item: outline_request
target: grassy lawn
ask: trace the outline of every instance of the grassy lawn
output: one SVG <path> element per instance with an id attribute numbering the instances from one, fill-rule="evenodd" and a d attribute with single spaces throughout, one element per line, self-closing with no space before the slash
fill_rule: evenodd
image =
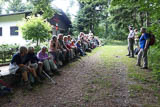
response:
<path id="1" fill-rule="evenodd" d="M 159 106 L 160 102 L 160 96 L 159 92 L 160 92 L 159 82 L 156 80 L 154 75 L 151 70 L 144 70 L 140 69 L 140 67 L 135 66 L 137 58 L 129 58 L 126 56 L 127 52 L 127 45 L 126 45 L 122 43 L 118 42 L 118 45 L 106 45 L 102 47 L 97 48 L 91 53 L 88 56 L 93 55 L 98 51 L 102 51 L 100 57 L 103 62 L 103 66 L 107 67 L 105 72 L 96 72 L 95 74 L 95 78 L 91 79 L 88 84 L 84 98 L 85 101 L 86 99 L 86 102 L 91 102 L 108 97 L 111 98 L 115 98 L 117 97 L 114 93 L 115 88 L 121 87 L 121 82 L 115 82 L 113 79 L 115 74 L 116 75 L 121 75 L 121 71 L 125 72 L 126 76 L 125 82 L 127 82 L 129 81 L 130 83 L 126 85 L 129 94 L 129 98 L 138 100 L 141 99 L 140 102 L 142 99 L 142 103 L 141 103 L 143 106 L 150 105 L 150 103 L 151 103 L 152 106 Z M 95 97 L 97 96 L 96 92 L 102 92 L 100 96 L 101 97 Z M 147 103 L 148 99 L 156 100 L 153 102 L 148 102 Z M 119 72 L 113 72 L 117 70 L 119 70 Z M 118 85 L 115 87 L 114 84 Z"/>

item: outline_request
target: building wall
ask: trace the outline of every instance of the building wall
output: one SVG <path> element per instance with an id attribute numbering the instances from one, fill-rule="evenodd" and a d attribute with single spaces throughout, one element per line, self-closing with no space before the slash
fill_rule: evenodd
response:
<path id="1" fill-rule="evenodd" d="M 0 19 L 0 27 L 2 27 L 2 36 L 0 36 L 0 45 L 3 44 L 15 44 L 15 43 L 20 45 L 24 45 L 28 42 L 27 41 L 23 39 L 22 34 L 19 30 L 19 34 L 15 36 L 11 36 L 10 33 L 10 27 L 13 26 L 18 26 L 18 24 L 22 23 L 23 18 L 25 18 L 25 14 L 17 14 L 17 15 L 1 16 Z M 67 29 L 67 26 L 64 21 L 62 16 L 58 15 L 57 16 L 57 17 L 59 20 L 58 24 L 59 28 L 57 32 L 55 28 L 53 28 L 53 35 L 54 35 L 58 34 L 57 35 L 61 32 L 63 31 L 64 33 Z M 55 21 L 51 19 L 49 22 L 53 25 L 54 25 L 55 27 L 56 23 Z"/>
<path id="2" fill-rule="evenodd" d="M 5 16 L 1 16 L 0 19 L 0 27 L 2 27 L 2 36 L 0 36 L 0 44 L 16 44 L 14 43 L 21 45 L 27 44 L 26 43 L 26 42 L 22 37 L 22 35 L 20 31 L 19 34 L 15 36 L 11 36 L 10 33 L 10 27 L 13 26 L 17 26 L 20 22 L 21 24 L 22 20 L 25 16 L 25 14 L 17 14 L 19 15 Z"/>

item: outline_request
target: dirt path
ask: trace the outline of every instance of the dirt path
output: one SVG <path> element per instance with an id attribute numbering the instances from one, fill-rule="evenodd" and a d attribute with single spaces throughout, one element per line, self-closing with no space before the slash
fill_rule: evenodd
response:
<path id="1" fill-rule="evenodd" d="M 53 78 L 57 81 L 58 85 L 54 85 L 50 84 L 50 82 L 46 80 L 44 85 L 40 86 L 36 86 L 34 91 L 30 92 L 25 92 L 21 89 L 17 91 L 16 92 L 11 98 L 11 101 L 3 105 L 3 107 L 58 107 L 141 107 L 142 105 L 138 100 L 140 99 L 136 98 L 132 98 L 130 97 L 130 93 L 128 88 L 129 84 L 133 84 L 135 82 L 129 80 L 126 73 L 127 68 L 126 67 L 123 63 L 119 62 L 115 62 L 110 68 L 107 68 L 101 57 L 100 57 L 103 52 L 103 50 L 101 50 L 92 55 L 84 57 L 81 59 L 66 66 L 61 69 L 63 71 L 61 76 L 57 76 Z M 119 56 L 116 56 L 118 61 Z"/>

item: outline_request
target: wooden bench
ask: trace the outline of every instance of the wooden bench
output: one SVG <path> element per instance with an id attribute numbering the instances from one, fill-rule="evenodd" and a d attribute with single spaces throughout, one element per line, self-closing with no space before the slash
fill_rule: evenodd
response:
<path id="1" fill-rule="evenodd" d="M 9 66 L 2 66 L 4 67 L 0 67 L 0 79 L 4 81 L 11 86 L 13 86 L 17 85 L 16 82 L 17 84 L 20 80 L 21 79 L 21 75 L 17 74 L 13 75 L 14 74 L 10 74 L 9 70 Z"/>

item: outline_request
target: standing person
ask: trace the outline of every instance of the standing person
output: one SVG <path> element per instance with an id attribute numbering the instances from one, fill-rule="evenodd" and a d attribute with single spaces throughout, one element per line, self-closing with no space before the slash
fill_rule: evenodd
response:
<path id="1" fill-rule="evenodd" d="M 130 30 L 128 37 L 128 55 L 127 56 L 131 57 L 129 58 L 134 58 L 134 34 L 135 36 L 134 31 L 132 27 L 129 27 L 129 32 Z"/>
<path id="2" fill-rule="evenodd" d="M 138 55 L 139 49 L 140 51 L 139 44 L 139 39 L 141 34 L 139 34 L 137 29 L 134 30 L 135 34 L 135 40 L 134 38 L 135 42 L 135 46 L 136 48 L 134 50 L 134 54 L 137 55 Z"/>
<path id="3" fill-rule="evenodd" d="M 138 30 L 136 29 L 134 30 L 135 34 L 135 44 L 139 50 L 139 39 Z"/>
<path id="4" fill-rule="evenodd" d="M 142 34 L 139 40 L 140 46 L 140 50 L 138 54 L 137 64 L 135 65 L 140 66 L 141 66 L 141 58 L 143 58 L 144 65 L 143 65 L 142 69 L 148 69 L 148 62 L 147 53 L 149 46 L 149 36 L 146 32 L 146 28 L 141 28 L 141 32 Z"/>

